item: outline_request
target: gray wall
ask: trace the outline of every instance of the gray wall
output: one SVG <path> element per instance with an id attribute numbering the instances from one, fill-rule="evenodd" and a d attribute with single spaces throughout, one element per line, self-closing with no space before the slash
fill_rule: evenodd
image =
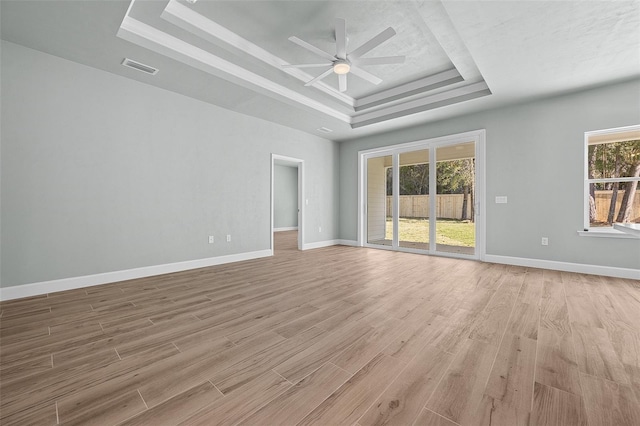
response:
<path id="1" fill-rule="evenodd" d="M 274 165 L 274 228 L 289 228 L 298 226 L 298 168 L 281 165 Z"/>
<path id="2" fill-rule="evenodd" d="M 271 152 L 305 160 L 307 209 L 305 243 L 337 239 L 338 145 L 334 142 L 233 112 L 151 86 L 2 41 L 1 218 L 1 283 L 2 287 L 189 260 L 270 249 L 270 194 Z M 215 235 L 216 244 L 208 244 L 208 235 Z M 233 235 L 229 244 L 223 236 Z"/>
<path id="3" fill-rule="evenodd" d="M 484 112 L 342 143 L 340 147 L 340 234 L 342 239 L 355 240 L 357 236 L 357 164 L 359 150 L 425 139 L 479 129 L 486 129 L 487 192 L 487 254 L 627 268 L 640 268 L 640 240 L 581 237 L 576 233 L 583 228 L 584 132 L 637 124 L 640 120 L 640 81 L 636 80 L 582 92 Z M 496 204 L 492 202 L 498 194 L 508 196 L 508 204 Z M 541 236 L 549 237 L 549 246 L 540 246 Z"/>

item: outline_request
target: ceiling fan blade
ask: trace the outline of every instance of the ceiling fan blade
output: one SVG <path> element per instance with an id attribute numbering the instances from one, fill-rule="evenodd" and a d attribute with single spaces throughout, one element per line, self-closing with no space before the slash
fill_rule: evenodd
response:
<path id="1" fill-rule="evenodd" d="M 353 61 L 354 64 L 361 65 L 374 65 L 391 64 L 395 64 L 404 63 L 405 59 L 405 56 L 391 56 L 387 57 L 363 58 L 359 58 Z"/>
<path id="2" fill-rule="evenodd" d="M 347 74 L 340 74 L 339 76 L 338 74 L 339 87 L 339 91 L 342 92 L 346 92 L 347 88 Z"/>
<path id="3" fill-rule="evenodd" d="M 289 40 L 298 45 L 324 58 L 333 62 L 336 58 L 332 55 L 294 36 L 290 36 Z"/>
<path id="4" fill-rule="evenodd" d="M 315 64 L 288 64 L 282 65 L 282 68 L 311 68 L 322 67 L 331 66 L 332 64 L 330 61 L 329 63 Z"/>
<path id="5" fill-rule="evenodd" d="M 356 59 L 363 55 L 384 42 L 394 36 L 396 33 L 394 29 L 389 27 L 350 53 L 349 54 L 349 59 Z"/>
<path id="6" fill-rule="evenodd" d="M 335 18 L 335 27 L 336 49 L 336 56 L 341 59 L 346 59 L 346 46 L 347 42 L 346 31 L 346 21 L 341 18 Z"/>
<path id="7" fill-rule="evenodd" d="M 376 85 L 380 84 L 382 81 L 381 79 L 367 72 L 360 68 L 355 66 L 351 66 L 350 73 L 351 73 Z"/>
<path id="8" fill-rule="evenodd" d="M 333 72 L 333 68 L 332 67 L 330 68 L 321 74 L 305 84 L 305 86 L 310 86 L 321 80 Z"/>

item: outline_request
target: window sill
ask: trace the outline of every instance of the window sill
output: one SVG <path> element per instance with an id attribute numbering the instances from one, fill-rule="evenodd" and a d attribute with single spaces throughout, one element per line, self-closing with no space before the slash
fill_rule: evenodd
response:
<path id="1" fill-rule="evenodd" d="M 586 231 L 582 230 L 577 231 L 578 235 L 584 237 L 608 238 L 621 239 L 640 239 L 640 237 L 610 228 L 593 230 Z"/>

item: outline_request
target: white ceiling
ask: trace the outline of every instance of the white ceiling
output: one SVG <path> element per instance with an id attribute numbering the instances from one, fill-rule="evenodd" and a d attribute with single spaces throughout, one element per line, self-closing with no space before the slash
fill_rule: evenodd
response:
<path id="1" fill-rule="evenodd" d="M 640 1 L 548 1 L 234 1 L 200 0 L 194 5 L 182 0 L 88 1 L 0 1 L 2 39 L 190 96 L 210 103 L 335 140 L 343 140 L 440 119 L 538 97 L 553 95 L 640 76 Z M 285 72 L 281 63 L 319 62 L 318 57 L 287 40 L 292 34 L 331 53 L 335 53 L 334 18 L 346 18 L 350 51 L 391 25 L 398 34 L 369 53 L 366 57 L 404 55 L 408 58 L 404 64 L 368 66 L 366 70 L 384 80 L 377 86 L 350 74 L 348 92 L 338 93 L 336 76 L 331 75 L 320 85 L 305 88 L 304 83 L 322 71 L 315 69 Z M 151 76 L 120 66 L 124 56 L 161 69 L 157 75 Z M 317 131 L 321 126 L 334 130 L 327 134 Z"/>

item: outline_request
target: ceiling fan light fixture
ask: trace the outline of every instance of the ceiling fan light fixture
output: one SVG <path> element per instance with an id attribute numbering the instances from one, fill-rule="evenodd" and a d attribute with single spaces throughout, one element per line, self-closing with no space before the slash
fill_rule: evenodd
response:
<path id="1" fill-rule="evenodd" d="M 351 73 L 375 85 L 381 84 L 382 80 L 362 69 L 361 65 L 376 65 L 404 63 L 405 56 L 372 57 L 360 58 L 364 55 L 397 34 L 395 30 L 389 27 L 353 51 L 347 53 L 347 46 L 346 21 L 341 18 L 335 18 L 336 55 L 334 55 L 294 36 L 289 37 L 290 41 L 323 58 L 330 61 L 324 72 L 304 84 L 306 86 L 312 86 L 333 73 L 338 76 L 338 88 L 340 92 L 347 92 L 347 76 Z M 283 64 L 282 68 L 306 68 L 323 67 L 323 64 Z"/>
<path id="2" fill-rule="evenodd" d="M 341 75 L 349 73 L 351 67 L 349 63 L 345 61 L 338 61 L 333 64 L 333 72 L 336 74 Z"/>

